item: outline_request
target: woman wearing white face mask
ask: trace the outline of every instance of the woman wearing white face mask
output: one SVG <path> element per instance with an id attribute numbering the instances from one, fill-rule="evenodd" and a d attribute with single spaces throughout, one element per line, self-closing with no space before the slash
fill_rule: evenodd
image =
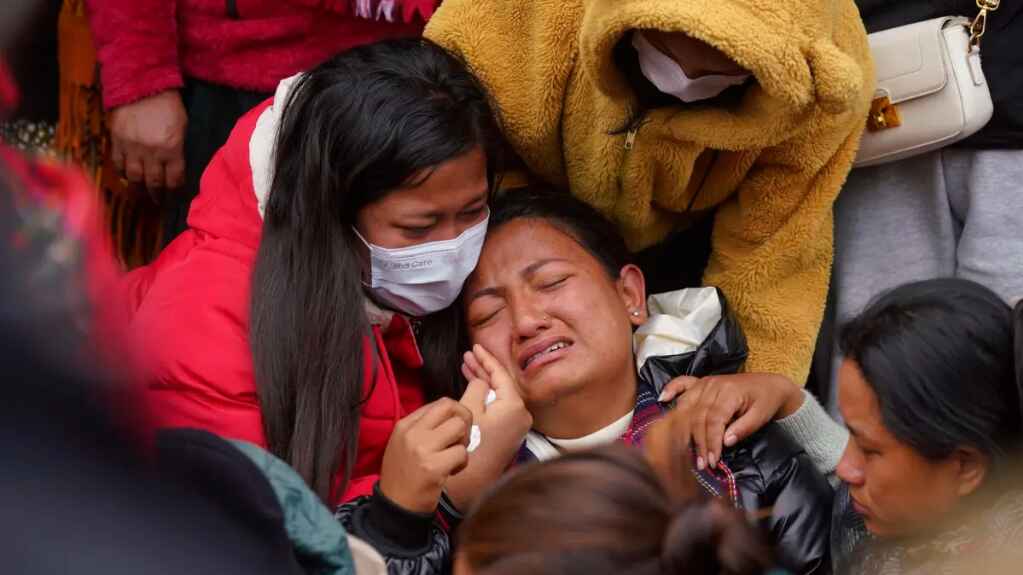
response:
<path id="1" fill-rule="evenodd" d="M 423 40 L 399 40 L 355 48 L 302 75 L 283 81 L 274 97 L 244 116 L 207 170 L 189 218 L 190 229 L 174 241 L 152 265 L 135 272 L 126 280 L 133 312 L 131 330 L 149 360 L 144 378 L 147 411 L 155 427 L 196 427 L 263 446 L 292 466 L 329 505 L 342 504 L 342 523 L 406 569 L 419 573 L 442 569 L 448 538 L 433 516 L 445 488 L 454 504 L 471 495 L 458 470 L 475 471 L 466 453 L 474 411 L 479 412 L 487 389 L 473 384 L 458 403 L 460 354 L 453 334 L 460 320 L 449 308 L 478 259 L 488 220 L 487 206 L 499 136 L 486 94 L 459 62 L 437 46 Z M 511 398 L 506 409 L 490 409 L 480 425 L 497 416 L 505 426 L 529 428 L 528 414 Z"/>
<path id="2" fill-rule="evenodd" d="M 825 302 L 832 254 L 831 207 L 852 162 L 872 94 L 873 74 L 866 34 L 852 0 L 685 0 L 539 0 L 525 3 L 496 0 L 446 0 L 427 27 L 426 36 L 464 57 L 500 105 L 508 140 L 531 172 L 547 181 L 563 186 L 616 221 L 633 250 L 660 247 L 652 279 L 655 292 L 678 288 L 684 277 L 720 287 L 732 303 L 750 342 L 750 371 L 779 373 L 804 383 Z M 693 256 L 700 248 L 674 235 L 713 218 L 709 260 Z"/>

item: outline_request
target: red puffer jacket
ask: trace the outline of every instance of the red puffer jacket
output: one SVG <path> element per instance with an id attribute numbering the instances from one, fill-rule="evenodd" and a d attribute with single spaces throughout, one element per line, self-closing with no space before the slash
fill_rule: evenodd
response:
<path id="1" fill-rule="evenodd" d="M 186 76 L 233 88 L 271 92 L 280 80 L 312 67 L 334 55 L 355 46 L 389 38 L 418 36 L 438 0 L 234 0 L 85 0 L 100 63 L 104 105 L 110 109 L 167 90 L 181 87 Z M 371 13 L 360 18 L 359 8 Z M 381 9 L 381 5 L 391 6 L 389 11 Z"/>
<path id="2" fill-rule="evenodd" d="M 122 286 L 131 310 L 129 334 L 143 355 L 148 416 L 158 427 L 192 427 L 266 446 L 248 338 L 250 281 L 262 229 L 250 164 L 250 141 L 259 115 L 270 106 L 270 100 L 251 111 L 239 121 L 224 147 L 214 156 L 201 181 L 200 194 L 191 206 L 187 230 L 169 245 L 152 264 L 129 273 Z M 365 392 L 370 395 L 362 410 L 356 463 L 346 492 L 333 494 L 335 503 L 370 494 L 380 470 L 385 447 L 397 420 L 424 404 L 419 370 L 424 365 L 408 321 L 396 313 L 388 325 L 372 326 L 383 367 L 374 370 L 367 336 Z"/>

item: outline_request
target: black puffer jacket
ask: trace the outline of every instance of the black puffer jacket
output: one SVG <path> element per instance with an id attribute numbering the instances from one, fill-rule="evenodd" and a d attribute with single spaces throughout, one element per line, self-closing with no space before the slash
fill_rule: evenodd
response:
<path id="1" fill-rule="evenodd" d="M 405 510 L 387 499 L 381 492 L 377 483 L 372 496 L 357 499 L 342 505 L 335 511 L 335 517 L 347 531 L 369 542 L 385 559 L 389 575 L 437 575 L 451 572 L 451 549 L 448 531 L 440 522 L 451 524 L 455 520 L 440 511 L 436 514 L 418 514 Z"/>
<path id="2" fill-rule="evenodd" d="M 777 427 L 769 425 L 759 432 L 723 454 L 723 461 L 734 474 L 743 508 L 749 511 L 763 510 L 771 512 L 760 520 L 761 527 L 767 531 L 778 555 L 778 561 L 794 573 L 826 574 L 831 572 L 831 562 L 829 556 L 829 543 L 833 492 L 826 479 L 815 469 L 802 448 L 797 446 Z"/>
<path id="3" fill-rule="evenodd" d="M 1020 43 L 1023 36 L 1023 2 L 1016 0 L 1001 1 L 1001 7 L 989 16 L 986 33 L 982 40 L 982 66 L 989 84 L 994 104 L 994 115 L 988 125 L 978 133 L 956 145 L 971 148 L 1023 148 L 1023 47 Z M 962 15 L 972 18 L 979 12 L 975 0 L 855 0 L 869 33 L 942 16 Z"/>
<path id="4" fill-rule="evenodd" d="M 779 563 L 793 573 L 821 575 L 831 573 L 829 546 L 833 491 L 827 480 L 815 467 L 803 449 L 795 444 L 775 425 L 767 425 L 761 430 L 723 453 L 722 460 L 734 475 L 742 508 L 749 512 L 766 511 L 759 521 L 775 548 Z M 737 372 L 742 367 L 748 352 L 745 337 L 722 294 L 718 291 L 721 310 L 720 319 L 695 350 L 677 355 L 649 357 L 644 363 L 639 373 L 642 383 L 652 384 L 657 394 L 675 377 L 685 375 L 699 377 Z"/>

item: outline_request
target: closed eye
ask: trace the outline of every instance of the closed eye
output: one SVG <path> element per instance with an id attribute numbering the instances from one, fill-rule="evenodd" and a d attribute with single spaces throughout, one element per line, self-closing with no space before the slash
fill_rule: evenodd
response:
<path id="1" fill-rule="evenodd" d="M 426 236 L 433 229 L 434 224 L 423 226 L 396 226 L 406 237 L 415 238 L 420 238 Z"/>
<path id="2" fill-rule="evenodd" d="M 481 327 L 489 322 L 497 316 L 504 308 L 503 306 L 496 309 L 492 312 L 486 314 L 481 317 L 470 320 L 470 327 L 475 328 Z"/>
<path id="3" fill-rule="evenodd" d="M 542 283 L 539 287 L 543 290 L 552 290 L 557 288 L 563 285 L 567 280 L 570 276 L 566 275 L 556 279 Z"/>
<path id="4" fill-rule="evenodd" d="M 459 214 L 464 219 L 474 220 L 482 214 L 486 208 L 486 204 L 481 205 L 481 206 L 464 211 Z"/>

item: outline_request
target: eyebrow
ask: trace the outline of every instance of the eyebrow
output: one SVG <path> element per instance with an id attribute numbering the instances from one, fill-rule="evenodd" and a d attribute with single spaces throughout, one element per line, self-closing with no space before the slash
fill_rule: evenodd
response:
<path id="1" fill-rule="evenodd" d="M 565 262 L 569 260 L 562 258 L 545 258 L 532 263 L 520 271 L 519 275 L 528 278 L 535 274 L 543 267 L 551 263 L 558 262 Z M 467 300 L 466 305 L 469 305 L 477 299 L 488 296 L 499 296 L 504 290 L 498 287 L 488 287 L 476 291 L 471 294 Z"/>
<path id="2" fill-rule="evenodd" d="M 862 441 L 865 440 L 869 442 L 871 441 L 871 438 L 864 434 L 862 430 L 858 430 L 858 429 L 846 423 L 845 425 L 849 432 L 852 437 L 858 441 Z"/>
<path id="3" fill-rule="evenodd" d="M 482 202 L 485 204 L 486 202 L 489 190 L 486 188 L 484 188 L 479 195 L 465 204 L 462 209 L 464 210 L 474 206 Z"/>
<path id="4" fill-rule="evenodd" d="M 541 268 L 551 263 L 558 262 L 563 262 L 568 261 L 563 258 L 558 258 L 545 258 L 537 261 L 523 268 L 519 275 L 527 278 L 535 274 Z"/>

